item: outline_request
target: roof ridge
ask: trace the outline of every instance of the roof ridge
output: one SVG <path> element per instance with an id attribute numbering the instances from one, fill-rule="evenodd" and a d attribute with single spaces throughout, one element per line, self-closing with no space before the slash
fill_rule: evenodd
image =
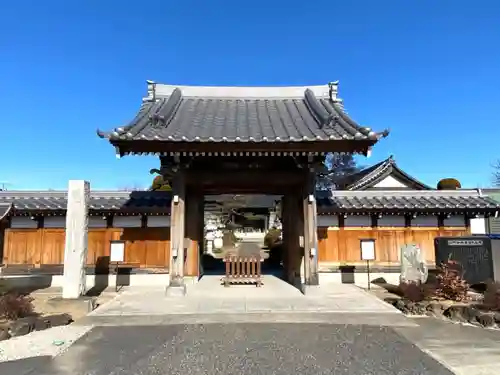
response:
<path id="1" fill-rule="evenodd" d="M 303 98 L 305 90 L 310 89 L 317 97 L 337 99 L 338 87 L 338 81 L 321 85 L 272 86 L 227 86 L 205 85 L 175 85 L 158 83 L 153 81 L 147 81 L 148 87 L 148 93 L 145 100 L 150 100 L 154 98 L 168 96 L 172 94 L 175 89 L 180 89 L 184 97 L 243 98 L 254 99 L 277 98 Z"/>
<path id="2" fill-rule="evenodd" d="M 383 190 L 335 190 L 331 191 L 332 196 L 480 196 L 479 192 L 475 189 L 442 190 L 395 190 L 385 189 Z"/>

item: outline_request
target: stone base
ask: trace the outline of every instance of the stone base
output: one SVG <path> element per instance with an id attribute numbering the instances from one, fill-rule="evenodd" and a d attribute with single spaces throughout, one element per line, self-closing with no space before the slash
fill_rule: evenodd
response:
<path id="1" fill-rule="evenodd" d="M 319 285 L 308 285 L 304 284 L 302 287 L 302 290 L 301 290 L 304 295 L 312 295 L 312 296 L 316 295 L 320 295 L 320 292 Z"/>
<path id="2" fill-rule="evenodd" d="M 170 280 L 169 286 L 166 289 L 166 296 L 169 297 L 181 297 L 186 295 L 187 289 L 186 285 L 184 281 L 184 278 L 180 277 L 175 277 Z"/>
<path id="3" fill-rule="evenodd" d="M 97 306 L 97 298 L 95 297 L 82 296 L 75 299 L 70 299 L 59 297 L 50 298 L 47 302 L 50 305 L 57 306 L 58 310 L 65 311 L 76 311 L 80 310 L 86 313 L 92 312 Z"/>
<path id="4" fill-rule="evenodd" d="M 317 273 L 315 273 L 310 276 L 310 280 L 308 284 L 309 285 L 315 286 L 319 285 L 319 274 Z"/>

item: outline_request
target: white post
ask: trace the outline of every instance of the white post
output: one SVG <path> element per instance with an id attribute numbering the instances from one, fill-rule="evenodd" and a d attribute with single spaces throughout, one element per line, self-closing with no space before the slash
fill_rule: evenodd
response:
<path id="1" fill-rule="evenodd" d="M 68 299 L 75 299 L 85 294 L 86 285 L 85 281 L 86 277 L 85 264 L 86 266 L 88 235 L 88 210 L 90 190 L 90 183 L 82 180 L 70 180 L 68 188 L 66 222 L 65 252 L 64 257 L 64 273 L 63 298 Z"/>

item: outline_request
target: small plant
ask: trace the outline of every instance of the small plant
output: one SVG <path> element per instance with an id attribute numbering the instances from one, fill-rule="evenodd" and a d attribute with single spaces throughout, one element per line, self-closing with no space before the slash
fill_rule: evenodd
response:
<path id="1" fill-rule="evenodd" d="M 458 302 L 462 302 L 468 300 L 468 292 L 470 287 L 466 280 L 463 277 L 463 271 L 461 265 L 457 262 L 449 259 L 446 263 L 442 263 L 438 268 L 438 273 L 436 279 L 436 296 L 443 299 L 450 300 Z"/>
<path id="2" fill-rule="evenodd" d="M 5 318 L 9 320 L 14 320 L 31 315 L 34 311 L 34 307 L 32 302 L 33 298 L 29 296 L 16 293 L 7 293 L 0 296 L 0 317 Z"/>
<path id="3" fill-rule="evenodd" d="M 483 304 L 483 305 L 489 309 L 497 311 L 500 311 L 500 283 L 498 282 L 489 282 L 486 287 L 486 289 L 484 293 Z"/>
<path id="4" fill-rule="evenodd" d="M 420 282 L 411 281 L 413 282 L 404 282 L 400 283 L 399 288 L 399 292 L 403 298 L 413 302 L 420 302 L 430 298 L 433 292 L 431 288 L 427 285 L 423 284 Z"/>

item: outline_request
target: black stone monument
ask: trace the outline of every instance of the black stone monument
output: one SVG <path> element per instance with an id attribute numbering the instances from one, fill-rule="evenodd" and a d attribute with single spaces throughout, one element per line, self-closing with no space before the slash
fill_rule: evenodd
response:
<path id="1" fill-rule="evenodd" d="M 497 269 L 500 267 L 500 255 L 498 246 L 492 245 L 493 240 L 495 243 L 499 240 L 494 240 L 487 236 L 468 236 L 466 237 L 439 237 L 435 238 L 435 257 L 437 266 L 450 260 L 458 262 L 461 266 L 464 272 L 463 278 L 472 285 L 486 282 L 490 280 L 498 281 L 500 274 Z"/>

